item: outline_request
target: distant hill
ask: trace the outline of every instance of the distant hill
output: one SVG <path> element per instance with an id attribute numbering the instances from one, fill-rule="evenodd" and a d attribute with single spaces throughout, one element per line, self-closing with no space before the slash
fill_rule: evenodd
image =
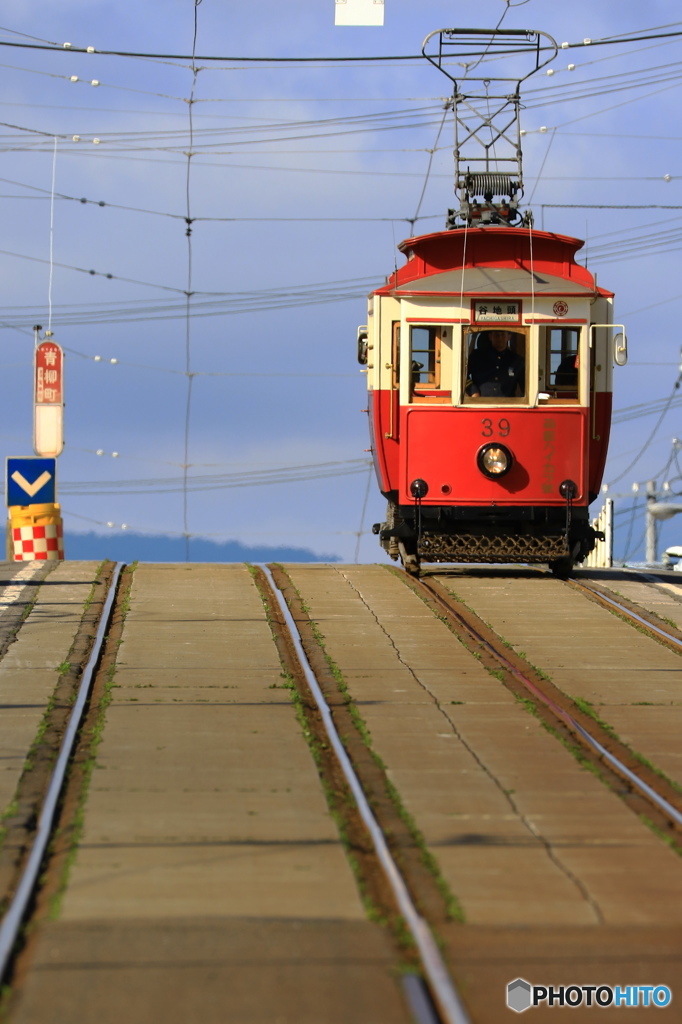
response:
<path id="1" fill-rule="evenodd" d="M 116 561 L 131 562 L 185 562 L 185 538 L 160 535 L 145 535 L 134 533 L 104 535 L 93 533 L 69 533 L 65 534 L 65 553 L 68 560 L 102 560 L 106 558 Z M 248 547 L 236 541 L 218 542 L 200 538 L 190 538 L 189 562 L 259 562 L 276 561 L 299 562 L 338 562 L 342 559 L 334 554 L 314 552 L 306 548 L 263 546 Z"/>

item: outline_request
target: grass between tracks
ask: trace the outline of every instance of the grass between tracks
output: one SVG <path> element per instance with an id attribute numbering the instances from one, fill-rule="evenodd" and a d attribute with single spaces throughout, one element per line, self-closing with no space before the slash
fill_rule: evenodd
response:
<path id="1" fill-rule="evenodd" d="M 107 670 L 103 688 L 96 707 L 94 721 L 88 732 L 83 732 L 80 743 L 87 742 L 87 752 L 79 767 L 82 774 L 76 810 L 72 820 L 68 824 L 68 849 L 65 855 L 58 883 L 54 892 L 50 899 L 49 920 L 55 920 L 59 917 L 71 870 L 76 858 L 79 843 L 83 832 L 85 810 L 92 774 L 97 766 L 97 754 L 105 723 L 106 711 L 111 703 L 115 686 L 116 663 L 115 658 Z M 135 562 L 124 568 L 125 587 L 120 604 L 120 628 L 122 631 L 130 606 L 130 594 L 134 577 L 134 572 L 139 563 Z M 57 839 L 64 837 L 58 830 L 51 844 L 51 851 Z M 119 637 L 117 645 L 123 642 Z"/>
<path id="2" fill-rule="evenodd" d="M 331 749 L 329 745 L 319 740 L 309 725 L 304 702 L 293 676 L 288 670 L 278 650 L 281 668 L 282 684 L 273 684 L 271 688 L 282 688 L 287 690 L 293 705 L 296 717 L 315 764 L 330 815 L 336 826 L 347 858 L 355 878 L 366 915 L 371 920 L 385 926 L 395 925 L 395 921 L 391 923 L 369 894 L 364 876 L 354 852 L 353 844 L 348 832 L 346 816 L 339 804 L 340 800 L 344 801 L 347 810 L 355 806 L 349 794 L 342 794 L 330 784 L 325 773 L 324 754 Z M 248 568 L 262 602 L 267 622 L 276 643 L 277 635 L 266 594 L 260 584 L 257 567 L 247 563 Z M 403 923 L 399 930 L 401 945 L 409 946 L 412 940 Z"/>
<path id="3" fill-rule="evenodd" d="M 381 772 L 386 791 L 399 817 L 410 833 L 411 838 L 418 850 L 423 864 L 432 877 L 443 901 L 448 919 L 463 923 L 465 918 L 462 907 L 450 889 L 414 820 L 405 807 L 398 791 L 388 777 L 386 766 L 372 745 L 370 730 L 354 702 L 342 672 L 327 650 L 324 636 L 312 614 L 311 608 L 305 601 L 287 573 L 286 575 L 292 589 L 298 597 L 302 609 L 307 615 L 313 636 L 323 655 L 349 713 L 351 720 L 368 752 Z M 323 785 L 330 809 L 336 820 L 369 917 L 387 924 L 378 908 L 367 903 L 365 886 L 359 874 L 357 863 L 354 859 L 330 798 L 331 791 L 321 774 Z M 407 947 L 413 946 L 413 941 L 402 919 L 402 944 Z M 306 725 L 303 730 L 320 771 L 320 763 L 309 737 L 310 732 Z M 346 799 L 350 808 L 357 812 L 357 807 L 349 791 Z M 265 596 L 261 593 L 267 616 L 272 629 Z M 297 693 L 302 713 L 304 716 L 303 703 Z"/>

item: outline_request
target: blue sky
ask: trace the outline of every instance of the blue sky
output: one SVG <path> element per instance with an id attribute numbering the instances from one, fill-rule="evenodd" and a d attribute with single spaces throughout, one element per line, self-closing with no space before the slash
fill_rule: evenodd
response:
<path id="1" fill-rule="evenodd" d="M 365 321 L 365 293 L 393 269 L 395 244 L 410 233 L 449 84 L 426 62 L 267 65 L 199 62 L 193 103 L 194 147 L 189 182 L 192 268 L 190 478 L 226 485 L 244 484 L 244 473 L 310 465 L 295 481 L 191 491 L 186 512 L 190 534 L 257 545 L 289 545 L 367 562 L 382 556 L 371 533 L 356 541 L 366 494 L 364 529 L 383 516 L 383 500 L 368 475 L 364 380 L 355 362 L 355 327 Z M 2 47 L 0 56 L 2 253 L 2 443 L 8 456 L 30 453 L 32 323 L 48 324 L 52 237 L 52 328 L 67 353 L 66 441 L 58 469 L 66 524 L 69 531 L 182 533 L 183 499 L 177 488 L 185 456 L 188 253 L 186 231 L 188 116 L 193 77 L 188 60 L 155 60 Z M 652 207 L 682 204 L 678 106 L 682 74 L 680 40 L 561 50 L 550 77 L 542 72 L 525 86 L 525 185 L 539 226 L 588 239 L 588 262 L 601 284 L 616 292 L 616 313 L 629 327 L 631 363 L 615 373 L 615 407 L 621 409 L 666 398 L 675 384 L 681 343 L 676 328 L 680 300 L 678 239 L 682 213 Z M 334 0 L 234 3 L 203 1 L 198 8 L 197 54 L 268 57 L 369 56 L 418 53 L 424 36 L 438 27 L 493 27 L 506 11 L 504 0 L 482 0 L 476 5 L 386 0 L 384 28 L 334 27 Z M 7 14 L 0 41 L 29 42 L 21 33 L 62 44 L 161 54 L 190 54 L 195 20 L 193 2 L 81 3 L 28 0 Z M 638 6 L 617 0 L 567 5 L 532 0 L 508 8 L 503 26 L 541 29 L 571 44 L 675 23 L 679 6 L 668 0 Z M 656 424 L 656 415 L 626 420 L 615 426 L 606 478 L 620 494 L 664 468 L 682 424 L 673 408 L 639 462 L 628 468 Z M 453 199 L 451 131 L 447 126 L 435 155 L 416 231 L 438 230 Z M 633 520 L 629 547 L 634 555 L 645 526 L 640 515 Z M 682 530 L 673 519 L 663 530 L 663 543 L 678 543 Z M 626 499 L 619 501 L 622 548 L 630 523 Z M 557 208 L 563 204 L 638 207 L 634 210 Z"/>

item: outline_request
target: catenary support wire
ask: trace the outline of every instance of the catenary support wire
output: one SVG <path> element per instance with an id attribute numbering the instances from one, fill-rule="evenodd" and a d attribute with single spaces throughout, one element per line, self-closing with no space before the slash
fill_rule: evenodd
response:
<path id="1" fill-rule="evenodd" d="M 191 366 L 192 272 L 192 232 L 191 199 L 191 162 L 193 154 L 193 138 L 194 134 L 193 115 L 193 107 L 195 102 L 195 93 L 199 69 L 195 59 L 198 25 L 198 7 L 203 0 L 194 0 L 194 19 L 192 57 L 192 84 L 188 101 L 189 147 L 186 155 L 187 159 L 185 191 L 186 208 L 187 276 L 185 322 L 185 371 L 187 383 L 184 437 L 183 480 L 183 531 L 185 539 L 185 561 L 189 561 L 190 547 L 190 539 L 188 521 L 188 488 L 189 452 L 193 377 Z"/>

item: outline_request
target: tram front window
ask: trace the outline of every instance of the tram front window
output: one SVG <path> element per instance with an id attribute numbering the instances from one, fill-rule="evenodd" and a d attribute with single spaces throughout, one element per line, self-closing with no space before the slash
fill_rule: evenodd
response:
<path id="1" fill-rule="evenodd" d="M 480 330 L 464 333 L 464 356 L 463 363 L 465 378 L 463 399 L 465 403 L 478 402 L 507 404 L 524 399 L 527 393 L 526 374 L 526 338 L 524 333 L 499 329 Z"/>

